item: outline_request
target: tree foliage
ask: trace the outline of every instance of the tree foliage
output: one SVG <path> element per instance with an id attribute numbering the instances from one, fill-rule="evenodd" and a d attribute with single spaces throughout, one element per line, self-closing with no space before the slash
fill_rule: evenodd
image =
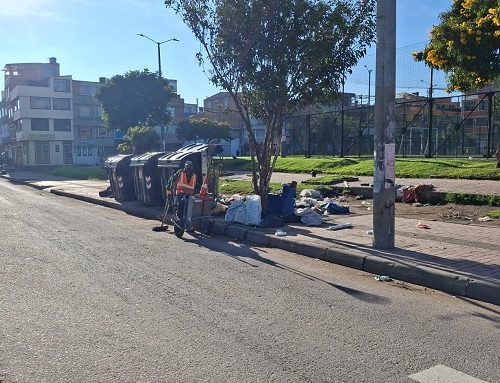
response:
<path id="1" fill-rule="evenodd" d="M 196 54 L 201 64 L 210 63 L 210 79 L 214 84 L 221 87 L 230 94 L 243 121 L 248 136 L 252 159 L 254 192 L 262 196 L 264 210 L 271 176 L 278 153 L 277 147 L 280 143 L 283 121 L 303 106 L 315 103 L 327 103 L 336 97 L 344 77 L 364 54 L 367 46 L 374 39 L 375 27 L 374 0 L 359 1 L 355 0 L 197 0 L 166 0 L 165 4 L 177 11 L 200 43 L 203 51 Z M 252 126 L 252 118 L 261 120 L 266 126 L 264 142 L 257 142 Z"/>
<path id="2" fill-rule="evenodd" d="M 172 91 L 167 80 L 158 78 L 157 74 L 150 72 L 146 69 L 142 71 L 130 71 L 122 75 L 116 75 L 107 80 L 99 86 L 96 95 L 97 99 L 101 102 L 104 111 L 103 118 L 106 126 L 110 129 L 116 129 L 126 132 L 131 127 L 142 125 L 148 125 L 150 126 L 166 124 L 170 121 L 170 116 L 166 108 L 172 94 Z"/>
<path id="3" fill-rule="evenodd" d="M 194 119 L 188 119 L 181 121 L 177 130 L 176 134 L 179 139 L 192 140 L 202 139 L 207 142 L 213 139 L 219 139 L 230 140 L 232 139 L 231 128 L 228 123 L 215 121 L 205 118 L 198 119 L 192 118 Z"/>
<path id="4" fill-rule="evenodd" d="M 465 91 L 486 85 L 500 75 L 500 0 L 455 0 L 448 11 L 440 15 L 440 24 L 432 28 L 430 34 L 430 42 L 423 51 L 414 53 L 415 60 L 427 62 L 432 67 L 444 70 L 448 75 L 448 90 L 460 90 Z"/>
<path id="5" fill-rule="evenodd" d="M 150 151 L 154 151 L 158 150 L 159 146 L 159 138 L 157 134 L 154 129 L 148 126 L 136 126 L 128 129 L 126 133 L 123 138 L 123 142 L 118 145 L 118 152 L 126 154 L 142 154 Z"/>

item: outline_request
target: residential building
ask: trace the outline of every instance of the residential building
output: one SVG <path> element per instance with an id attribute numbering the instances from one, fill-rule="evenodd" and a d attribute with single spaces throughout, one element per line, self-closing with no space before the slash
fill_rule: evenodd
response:
<path id="1" fill-rule="evenodd" d="M 59 64 L 53 56 L 48 63 L 28 63 L 6 64 L 4 70 L 5 74 L 4 79 L 5 88 L 3 92 L 0 107 L 0 149 L 5 150 L 12 164 L 18 166 L 60 165 L 81 164 L 92 165 L 101 164 L 104 158 L 116 153 L 116 143 L 112 134 L 104 128 L 101 120 L 102 110 L 95 96 L 98 82 L 72 80 L 72 76 L 61 76 Z"/>
<path id="2" fill-rule="evenodd" d="M 73 152 L 74 164 L 83 165 L 102 165 L 107 157 L 111 156 L 117 153 L 117 142 L 115 142 L 114 132 L 104 127 L 102 120 L 102 109 L 100 104 L 95 97 L 99 82 L 81 81 L 73 80 L 73 122 L 75 134 L 73 145 Z"/>
<path id="3" fill-rule="evenodd" d="M 72 164 L 73 118 L 71 76 L 60 76 L 59 65 L 55 58 L 50 58 L 48 63 L 27 63 L 7 64 L 4 69 L 4 80 L 5 88 L 2 94 L 2 99 L 7 118 L 7 127 L 9 131 L 9 140 L 4 144 L 10 161 L 16 165 L 53 165 Z"/>

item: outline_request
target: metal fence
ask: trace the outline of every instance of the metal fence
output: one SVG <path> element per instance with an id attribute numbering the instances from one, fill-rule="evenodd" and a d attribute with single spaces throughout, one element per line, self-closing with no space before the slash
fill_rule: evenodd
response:
<path id="1" fill-rule="evenodd" d="M 423 97 L 413 94 L 406 94 L 396 102 L 396 129 L 395 133 L 396 151 L 397 156 L 417 156 L 492 157 L 500 143 L 500 91 L 447 97 L 431 98 Z M 311 156 L 315 155 L 334 156 L 373 156 L 374 134 L 374 106 L 362 105 L 337 111 L 297 116 L 288 119 L 285 123 L 285 135 L 282 147 L 282 154 Z"/>

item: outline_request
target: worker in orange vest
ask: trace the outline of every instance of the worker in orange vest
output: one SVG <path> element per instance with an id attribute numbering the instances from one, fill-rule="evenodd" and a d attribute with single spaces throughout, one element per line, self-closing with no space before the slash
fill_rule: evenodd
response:
<path id="1" fill-rule="evenodd" d="M 184 167 L 176 172 L 172 177 L 167 184 L 167 194 L 169 195 L 174 189 L 177 200 L 179 218 L 188 218 L 188 225 L 190 225 L 190 217 L 187 217 L 189 203 L 189 197 L 192 196 L 199 187 L 197 183 L 197 177 L 193 170 L 193 163 L 188 160 L 184 163 Z"/>

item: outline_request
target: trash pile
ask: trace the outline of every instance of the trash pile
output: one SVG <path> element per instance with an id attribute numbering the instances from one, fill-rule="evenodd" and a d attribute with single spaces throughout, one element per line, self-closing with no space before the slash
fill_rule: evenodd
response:
<path id="1" fill-rule="evenodd" d="M 430 184 L 421 184 L 414 186 L 400 187 L 396 189 L 396 200 L 406 203 L 425 203 L 427 198 L 426 194 L 434 189 L 434 186 Z"/>
<path id="2" fill-rule="evenodd" d="M 284 208 L 287 202 L 280 201 L 281 195 L 269 194 L 269 214 L 261 218 L 262 213 L 260 196 L 254 195 L 247 195 L 246 197 L 239 195 L 234 195 L 219 201 L 216 208 L 219 213 L 224 211 L 224 204 L 226 207 L 224 220 L 227 222 L 235 222 L 250 226 L 269 227 L 277 227 L 281 226 L 285 223 L 290 223 L 301 222 L 309 226 L 320 226 L 325 222 L 324 218 L 329 215 L 346 214 L 350 214 L 349 206 L 338 204 L 339 200 L 344 201 L 348 201 L 344 198 L 340 198 L 336 201 L 330 198 L 324 198 L 319 191 L 312 189 L 306 189 L 301 191 L 299 197 L 292 199 L 292 205 Z"/>

